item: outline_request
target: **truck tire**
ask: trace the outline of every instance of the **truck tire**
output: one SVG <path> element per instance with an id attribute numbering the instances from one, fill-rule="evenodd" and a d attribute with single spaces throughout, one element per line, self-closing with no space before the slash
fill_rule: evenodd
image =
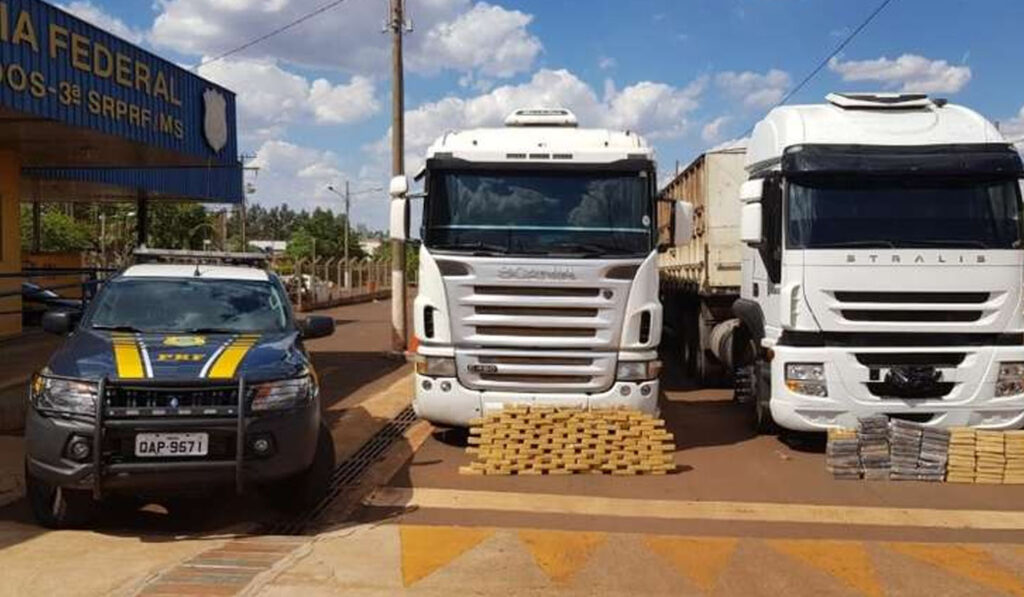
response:
<path id="1" fill-rule="evenodd" d="M 31 475 L 26 464 L 25 474 L 26 486 L 26 495 L 34 518 L 42 526 L 54 530 L 85 527 L 94 517 L 99 506 L 89 491 L 68 489 L 52 485 Z"/>
<path id="2" fill-rule="evenodd" d="M 719 379 L 713 358 L 706 348 L 710 331 L 710 326 L 704 314 L 704 309 L 699 308 L 696 319 L 694 359 L 694 374 L 702 387 L 713 387 L 719 383 Z"/>
<path id="3" fill-rule="evenodd" d="M 299 512 L 316 506 L 327 493 L 335 465 L 334 443 L 329 428 L 322 421 L 318 433 L 316 450 L 313 461 L 307 469 L 295 475 L 262 487 L 261 491 L 265 497 L 276 509 L 288 512 Z"/>

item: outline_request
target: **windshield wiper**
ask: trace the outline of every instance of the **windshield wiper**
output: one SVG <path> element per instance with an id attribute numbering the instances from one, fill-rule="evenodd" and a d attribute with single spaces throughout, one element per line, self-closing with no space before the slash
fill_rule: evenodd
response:
<path id="1" fill-rule="evenodd" d="M 599 245 L 594 243 L 583 243 L 564 242 L 551 245 L 552 248 L 562 249 L 580 253 L 587 257 L 597 257 L 609 255 L 614 255 L 633 254 L 633 251 L 620 247 Z"/>
<path id="2" fill-rule="evenodd" d="M 449 251 L 460 251 L 471 252 L 475 255 L 507 254 L 509 249 L 505 246 L 480 242 L 473 242 L 469 243 L 452 243 L 429 245 L 430 249 Z"/>
<path id="3" fill-rule="evenodd" d="M 93 329 L 107 331 L 135 333 L 145 333 L 145 331 L 130 325 L 115 325 L 93 324 L 90 329 Z"/>
<path id="4" fill-rule="evenodd" d="M 962 248 L 967 247 L 971 248 L 988 249 L 989 247 L 986 243 L 977 240 L 963 239 L 912 239 L 914 240 L 901 241 L 901 245 L 905 245 L 911 247 L 919 246 L 926 247 L 955 248 Z"/>
<path id="5" fill-rule="evenodd" d="M 848 248 L 852 247 L 867 248 L 897 248 L 893 242 L 886 240 L 853 240 L 847 241 L 829 243 L 815 244 L 805 248 L 823 249 L 832 248 Z"/>

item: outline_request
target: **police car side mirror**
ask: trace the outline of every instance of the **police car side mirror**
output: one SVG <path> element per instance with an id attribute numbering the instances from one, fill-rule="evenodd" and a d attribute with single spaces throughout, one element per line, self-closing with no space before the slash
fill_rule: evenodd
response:
<path id="1" fill-rule="evenodd" d="M 301 321 L 299 327 L 301 334 L 304 339 L 312 339 L 326 337 L 332 335 L 335 330 L 335 321 L 333 317 L 323 316 L 310 316 Z"/>
<path id="2" fill-rule="evenodd" d="M 42 327 L 46 332 L 57 335 L 67 335 L 73 330 L 78 318 L 78 314 L 68 311 L 46 311 L 42 318 Z"/>

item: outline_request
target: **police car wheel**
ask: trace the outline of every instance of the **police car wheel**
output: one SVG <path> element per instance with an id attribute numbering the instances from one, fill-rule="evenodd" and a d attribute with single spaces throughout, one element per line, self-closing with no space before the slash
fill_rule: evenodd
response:
<path id="1" fill-rule="evenodd" d="M 312 464 L 303 472 L 263 487 L 262 492 L 275 508 L 286 511 L 295 512 L 314 507 L 326 494 L 335 465 L 334 445 L 329 428 L 325 424 L 321 423 L 317 441 L 317 447 Z"/>
<path id="2" fill-rule="evenodd" d="M 26 494 L 34 517 L 42 526 L 53 529 L 76 528 L 84 526 L 91 521 L 97 509 L 97 504 L 87 491 L 67 489 L 49 484 L 33 476 L 26 471 Z"/>

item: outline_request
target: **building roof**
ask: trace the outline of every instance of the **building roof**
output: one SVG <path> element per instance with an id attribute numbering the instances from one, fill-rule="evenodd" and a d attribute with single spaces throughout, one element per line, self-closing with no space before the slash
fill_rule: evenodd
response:
<path id="1" fill-rule="evenodd" d="M 122 273 L 120 277 L 135 278 L 162 278 L 215 279 L 253 281 L 269 281 L 269 276 L 266 271 L 258 268 L 237 266 L 174 264 L 143 264 L 129 267 Z M 199 276 L 195 275 L 198 270 Z"/>

